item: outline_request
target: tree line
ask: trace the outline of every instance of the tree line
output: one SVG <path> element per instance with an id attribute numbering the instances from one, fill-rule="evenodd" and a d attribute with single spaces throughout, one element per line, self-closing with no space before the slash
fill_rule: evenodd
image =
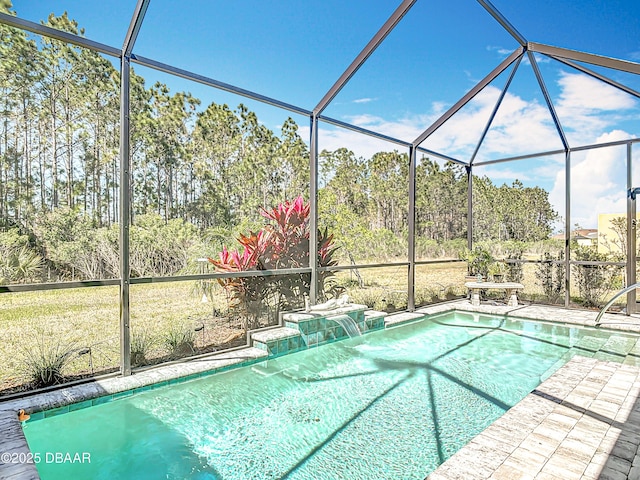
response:
<path id="1" fill-rule="evenodd" d="M 6 265 L 10 256 L 34 256 L 30 262 L 47 268 L 54 278 L 92 278 L 117 276 L 117 239 L 119 199 L 119 73 L 113 63 L 96 52 L 0 25 L 0 225 L 4 233 L 0 241 Z M 258 229 L 264 222 L 259 211 L 309 193 L 309 150 L 292 118 L 284 120 L 278 134 L 259 122 L 257 115 L 242 104 L 233 109 L 225 104 L 211 103 L 205 107 L 188 92 L 173 93 L 161 82 L 148 86 L 143 77 L 131 72 L 131 176 L 132 256 L 140 257 L 139 275 L 172 274 L 184 270 L 197 255 L 215 255 L 214 249 L 233 241 L 238 232 Z M 380 152 L 366 159 L 345 148 L 319 154 L 319 225 L 333 233 L 344 259 L 348 254 L 360 258 L 406 256 L 408 225 L 408 155 L 402 152 Z M 547 238 L 557 215 L 550 206 L 546 190 L 515 184 L 498 186 L 486 177 L 474 178 L 474 227 L 477 239 L 536 240 Z M 466 238 L 467 180 L 463 167 L 421 158 L 416 171 L 416 233 L 427 256 L 428 245 Z M 50 15 L 43 24 L 83 36 L 85 31 L 65 12 L 62 16 Z M 34 280 L 27 275 L 9 278 L 13 267 L 5 267 L 4 282 Z M 0 11 L 11 12 L 8 0 L 0 0 Z"/>

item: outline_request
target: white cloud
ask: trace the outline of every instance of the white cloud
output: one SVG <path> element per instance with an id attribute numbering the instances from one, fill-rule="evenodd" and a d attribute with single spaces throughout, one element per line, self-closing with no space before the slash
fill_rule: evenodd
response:
<path id="1" fill-rule="evenodd" d="M 500 56 L 505 57 L 506 57 L 515 51 L 506 48 L 497 46 L 488 46 L 486 47 L 487 51 L 493 51 L 497 52 Z"/>
<path id="2" fill-rule="evenodd" d="M 585 228 L 596 228 L 598 213 L 618 213 L 626 211 L 626 147 L 621 146 L 595 149 L 572 154 L 571 159 L 571 225 L 578 223 Z M 565 207 L 565 170 L 561 169 L 557 174 L 555 183 L 550 192 L 549 199 L 556 210 L 564 217 Z M 603 143 L 621 140 L 629 138 L 629 133 L 619 130 L 615 130 L 597 137 L 596 143 Z"/>
<path id="3" fill-rule="evenodd" d="M 629 109 L 637 108 L 637 103 L 633 98 L 606 84 L 585 75 L 560 72 L 557 82 L 560 92 L 557 97 L 556 110 L 564 127 L 571 130 L 570 142 L 571 146 L 589 144 L 635 136 L 614 128 L 629 114 Z M 477 157 L 476 161 L 561 149 L 563 145 L 547 106 L 534 99 L 527 99 L 509 91 L 505 96 Z M 423 143 L 423 147 L 466 161 L 472 153 L 500 94 L 500 89 L 489 85 Z M 406 114 L 401 117 L 390 119 L 366 113 L 342 118 L 357 126 L 408 142 L 413 141 L 448 109 L 449 105 L 439 102 L 433 102 L 428 112 L 420 114 Z M 368 157 L 379 151 L 404 150 L 401 146 L 351 131 L 321 124 L 319 139 L 320 148 L 332 150 L 343 147 L 349 148 L 359 156 Z M 527 170 L 528 177 L 550 185 L 555 181 L 554 196 L 562 186 L 562 193 L 558 198 L 559 212 L 564 212 L 564 183 L 557 178 L 557 171 L 564 168 L 547 161 L 539 161 L 537 171 Z M 590 160 L 606 158 L 605 150 L 599 148 L 585 159 L 585 167 L 579 170 L 593 172 L 595 167 L 603 167 L 602 160 Z M 527 162 L 510 165 L 514 176 L 523 179 L 524 175 L 514 175 L 521 165 L 532 165 Z M 581 178 L 579 172 L 573 182 L 598 179 L 598 174 Z M 308 137 L 309 127 L 300 127 L 303 138 Z M 574 155 L 574 165 L 583 160 Z M 562 164 L 564 155 L 559 155 L 556 160 Z M 504 163 L 495 172 L 508 167 Z M 510 172 L 504 179 L 512 178 Z"/>
<path id="4" fill-rule="evenodd" d="M 574 109 L 588 111 L 612 111 L 632 108 L 636 105 L 633 97 L 601 81 L 581 73 L 572 74 L 565 72 L 560 72 L 560 76 L 558 83 L 562 90 L 559 98 L 558 109 L 565 108 L 569 110 Z"/>
<path id="5" fill-rule="evenodd" d="M 611 126 L 616 124 L 622 116 L 624 111 L 636 108 L 638 104 L 633 97 L 601 81 L 580 73 L 571 73 L 561 72 L 557 83 L 561 90 L 556 106 L 556 110 L 571 144 L 583 145 L 596 143 L 596 138 Z"/>
<path id="6" fill-rule="evenodd" d="M 358 104 L 363 103 L 367 103 L 371 102 L 375 100 L 374 98 L 361 98 L 359 99 L 352 100 L 354 101 L 352 102 Z"/>

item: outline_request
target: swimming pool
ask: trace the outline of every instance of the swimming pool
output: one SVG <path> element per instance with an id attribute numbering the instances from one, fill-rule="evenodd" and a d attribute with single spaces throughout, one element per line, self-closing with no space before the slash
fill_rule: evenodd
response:
<path id="1" fill-rule="evenodd" d="M 162 388 L 26 424 L 25 433 L 32 452 L 42 454 L 38 468 L 43 480 L 61 478 L 328 479 L 423 478 L 576 354 L 612 360 L 636 359 L 637 336 L 598 330 L 450 312 L 445 315 L 292 354 L 258 364 Z M 45 462 L 47 452 L 90 454 L 90 462 Z"/>

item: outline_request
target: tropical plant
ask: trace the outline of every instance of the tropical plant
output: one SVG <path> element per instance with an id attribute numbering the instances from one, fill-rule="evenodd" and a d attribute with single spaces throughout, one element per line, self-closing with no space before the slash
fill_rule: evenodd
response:
<path id="1" fill-rule="evenodd" d="M 208 258 L 219 272 L 242 272 L 260 270 L 274 270 L 286 268 L 301 268 L 309 265 L 309 207 L 300 195 L 292 202 L 286 201 L 271 210 L 261 209 L 262 215 L 273 223 L 264 226 L 257 232 L 251 232 L 247 235 L 241 234 L 238 239 L 241 249 L 230 250 L 225 246 L 216 259 Z M 304 295 L 310 292 L 310 274 L 303 273 L 285 275 L 240 277 L 220 279 L 219 283 L 230 293 L 230 307 L 239 311 L 243 319 L 245 329 L 256 328 L 265 311 L 271 320 L 276 319 L 282 309 L 300 306 Z M 333 257 L 336 249 L 333 244 L 333 236 L 328 234 L 326 229 L 318 232 L 318 264 L 323 267 L 330 267 L 337 264 Z M 326 282 L 334 273 L 330 271 L 322 271 L 319 276 L 319 288 L 322 292 L 330 286 Z"/>
<path id="2" fill-rule="evenodd" d="M 482 245 L 477 244 L 471 249 L 466 249 L 460 254 L 461 259 L 467 261 L 468 274 L 474 276 L 479 274 L 487 279 L 489 267 L 494 261 L 494 259 L 490 251 Z"/>
<path id="3" fill-rule="evenodd" d="M 488 275 L 492 277 L 494 281 L 498 281 L 503 278 L 507 271 L 506 264 L 502 261 L 495 261 L 488 266 Z"/>

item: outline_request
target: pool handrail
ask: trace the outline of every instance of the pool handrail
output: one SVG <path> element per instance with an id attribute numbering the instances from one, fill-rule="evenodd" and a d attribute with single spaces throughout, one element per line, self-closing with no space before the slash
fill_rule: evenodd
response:
<path id="1" fill-rule="evenodd" d="M 640 283 L 636 283 L 626 287 L 621 290 L 614 295 L 609 301 L 600 311 L 597 316 L 595 320 L 595 328 L 600 327 L 601 323 L 601 319 L 604 314 L 608 309 L 614 303 L 617 298 L 626 293 L 632 290 L 640 287 Z M 626 311 L 629 312 L 628 306 Z"/>

